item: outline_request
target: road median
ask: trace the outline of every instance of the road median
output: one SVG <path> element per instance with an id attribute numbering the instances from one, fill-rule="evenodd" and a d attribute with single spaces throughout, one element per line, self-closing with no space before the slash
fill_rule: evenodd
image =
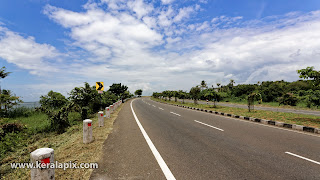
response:
<path id="1" fill-rule="evenodd" d="M 230 117 L 235 118 L 241 119 L 258 123 L 290 129 L 311 133 L 320 134 L 320 119 L 318 116 L 298 114 L 281 112 L 275 112 L 260 110 L 255 110 L 252 112 L 248 112 L 248 110 L 240 108 L 228 107 L 224 107 L 200 104 L 186 103 L 182 104 L 181 102 L 166 101 L 154 98 L 151 98 L 151 100 L 184 108 L 196 110 L 209 113 Z"/>

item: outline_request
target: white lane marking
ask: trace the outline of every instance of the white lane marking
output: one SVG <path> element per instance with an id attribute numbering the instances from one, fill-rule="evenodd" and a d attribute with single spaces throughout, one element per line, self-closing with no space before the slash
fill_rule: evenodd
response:
<path id="1" fill-rule="evenodd" d="M 218 116 L 222 118 L 225 118 L 240 122 L 253 124 L 261 126 L 263 126 L 276 129 L 287 131 L 295 133 L 297 133 L 310 136 L 317 137 L 319 138 L 320 136 L 318 135 L 313 134 L 305 132 L 300 132 L 295 130 L 287 129 L 280 127 L 269 125 L 264 124 L 250 121 L 241 119 L 240 118 L 236 118 L 225 116 L 218 115 L 213 113 L 209 113 L 202 111 L 195 111 L 191 109 L 185 109 L 183 110 L 191 111 L 199 113 L 204 113 L 209 115 Z M 152 101 L 156 102 L 160 104 L 161 103 L 153 100 Z M 171 104 L 170 106 L 172 106 Z"/>
<path id="2" fill-rule="evenodd" d="M 181 115 L 173 112 L 169 112 L 178 116 L 182 116 Z"/>
<path id="3" fill-rule="evenodd" d="M 159 109 L 164 110 L 164 109 L 159 107 Z"/>
<path id="4" fill-rule="evenodd" d="M 302 156 L 300 156 L 296 154 L 289 152 L 284 152 L 287 154 L 300 158 L 314 163 L 320 165 L 320 162 L 315 161 L 304 157 Z"/>
<path id="5" fill-rule="evenodd" d="M 137 123 L 148 145 L 156 159 L 164 174 L 167 180 L 175 180 L 175 178 L 174 176 L 163 159 L 158 151 L 147 134 L 137 117 L 133 109 L 132 104 L 133 100 L 130 104 L 132 112 Z"/>
<path id="6" fill-rule="evenodd" d="M 210 127 L 221 131 L 225 131 L 224 130 L 213 126 L 207 124 L 196 120 L 193 120 L 196 122 Z"/>
<path id="7" fill-rule="evenodd" d="M 151 106 L 155 107 L 157 106 L 153 105 Z"/>

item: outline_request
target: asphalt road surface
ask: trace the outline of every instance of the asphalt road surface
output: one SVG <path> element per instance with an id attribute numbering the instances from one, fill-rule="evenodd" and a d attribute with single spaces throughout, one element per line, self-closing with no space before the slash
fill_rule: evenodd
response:
<path id="1" fill-rule="evenodd" d="M 268 107 L 264 107 L 254 106 L 254 109 L 259 110 L 264 110 L 278 112 L 284 112 L 300 114 L 304 114 L 311 115 L 320 116 L 320 111 L 308 110 L 300 110 L 284 108 Z M 248 107 L 247 105 L 233 104 L 218 102 L 217 101 L 216 105 L 230 107 L 244 108 L 247 109 Z M 207 102 L 205 101 L 200 101 L 199 99 L 198 103 L 201 104 L 207 104 Z M 193 103 L 195 101 L 191 100 L 185 100 L 185 102 L 189 102 Z M 213 105 L 213 102 L 208 102 L 208 104 Z M 183 102 L 181 101 L 183 100 L 179 99 L 177 100 Z M 174 98 L 171 100 L 174 101 Z"/>
<path id="2" fill-rule="evenodd" d="M 244 179 L 309 179 L 320 179 L 320 136 L 280 128 L 227 117 L 168 105 L 152 101 L 147 98 L 138 98 L 125 103 L 115 122 L 113 131 L 106 141 L 103 150 L 103 155 L 99 162 L 99 168 L 93 171 L 91 179 L 175 179 L 179 180 Z"/>

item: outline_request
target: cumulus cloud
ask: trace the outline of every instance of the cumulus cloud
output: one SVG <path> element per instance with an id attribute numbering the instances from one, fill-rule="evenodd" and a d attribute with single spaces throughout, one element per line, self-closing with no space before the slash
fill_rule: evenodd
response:
<path id="1" fill-rule="evenodd" d="M 47 72 L 55 72 L 59 70 L 47 62 L 51 59 L 51 60 L 59 55 L 56 49 L 52 46 L 48 44 L 40 44 L 36 42 L 34 37 L 28 36 L 30 37 L 25 37 L 15 32 L 13 32 L 6 28 L 0 26 L 0 57 L 8 62 L 16 65 L 22 69 L 27 69 L 32 74 L 43 74 Z"/>
<path id="2" fill-rule="evenodd" d="M 132 91 L 141 87 L 150 92 L 168 89 L 181 89 L 188 90 L 203 79 L 215 85 L 217 81 L 227 83 L 231 77 L 238 83 L 253 83 L 264 80 L 298 80 L 295 70 L 311 65 L 316 66 L 320 55 L 320 41 L 316 41 L 320 36 L 317 31 L 320 27 L 320 11 L 305 13 L 293 13 L 280 16 L 267 17 L 263 19 L 246 21 L 241 16 L 233 17 L 223 16 L 215 17 L 208 21 L 194 23 L 190 18 L 200 9 L 198 5 L 183 7 L 177 7 L 170 5 L 169 1 L 161 1 L 165 6 L 156 7 L 141 0 L 128 1 L 101 0 L 108 5 L 107 11 L 97 4 L 87 4 L 84 12 L 75 12 L 47 5 L 44 12 L 49 18 L 66 28 L 69 36 L 73 41 L 72 45 L 84 49 L 90 58 L 86 58 L 72 62 L 69 66 L 69 71 L 79 76 L 95 79 L 102 77 L 108 82 L 126 82 Z"/>
<path id="3" fill-rule="evenodd" d="M 160 1 L 164 4 L 170 4 L 174 2 L 174 0 L 162 0 Z"/>

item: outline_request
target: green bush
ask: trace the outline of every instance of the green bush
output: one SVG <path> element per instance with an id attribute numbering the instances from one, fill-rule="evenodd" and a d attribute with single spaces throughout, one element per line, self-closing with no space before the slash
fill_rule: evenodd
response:
<path id="1" fill-rule="evenodd" d="M 16 151 L 17 148 L 23 147 L 26 145 L 26 141 L 25 141 L 28 136 L 26 134 L 22 133 L 17 133 L 11 132 L 13 133 L 8 133 L 1 139 L 0 144 L 0 160 L 1 160 L 5 157 L 8 152 L 12 152 Z"/>
<path id="2" fill-rule="evenodd" d="M 281 97 L 278 99 L 279 105 L 283 104 L 284 105 L 296 106 L 296 105 L 298 101 L 298 99 L 294 94 L 290 93 L 287 93 L 285 94 Z"/>
<path id="3" fill-rule="evenodd" d="M 19 107 L 11 109 L 8 111 L 7 117 L 10 118 L 24 117 L 28 117 L 32 115 L 35 111 L 35 109 L 34 108 L 22 107 Z"/>
<path id="4" fill-rule="evenodd" d="M 41 107 L 43 107 L 47 109 L 58 109 L 62 107 L 67 104 L 67 99 L 60 93 L 52 91 L 49 91 L 47 95 L 46 96 L 42 96 L 40 97 L 40 101 Z"/>

